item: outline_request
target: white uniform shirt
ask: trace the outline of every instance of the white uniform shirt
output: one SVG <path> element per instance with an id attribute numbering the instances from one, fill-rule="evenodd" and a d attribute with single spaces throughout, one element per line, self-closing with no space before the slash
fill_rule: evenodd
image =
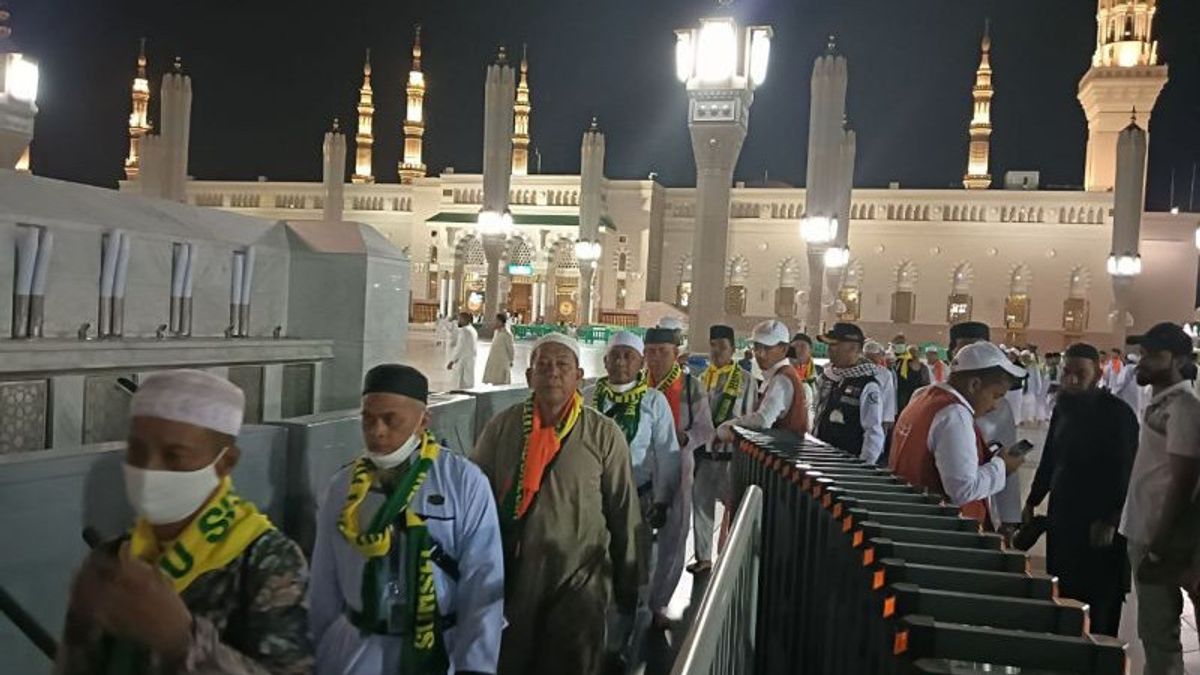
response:
<path id="1" fill-rule="evenodd" d="M 453 364 L 452 373 L 452 389 L 469 389 L 475 387 L 475 365 L 478 336 L 476 329 L 470 325 L 457 328 L 452 359 Z"/>
<path id="2" fill-rule="evenodd" d="M 1170 455 L 1200 458 L 1200 400 L 1192 392 L 1191 383 L 1185 380 L 1154 395 L 1146 409 L 1121 522 L 1120 531 L 1130 541 L 1145 545 L 1152 544 L 1161 524 L 1165 502 L 1171 481 Z"/>
<path id="3" fill-rule="evenodd" d="M 946 384 L 932 385 L 950 391 L 963 405 L 948 405 L 937 412 L 931 425 L 927 442 L 936 464 L 946 496 L 953 505 L 960 506 L 976 500 L 985 499 L 1001 491 L 1006 485 L 1006 468 L 1001 458 L 995 457 L 983 465 L 979 464 L 973 408 L 954 388 Z"/>
<path id="4" fill-rule="evenodd" d="M 630 445 L 635 485 L 640 488 L 652 481 L 655 503 L 671 503 L 680 482 L 680 449 L 674 427 L 673 413 L 664 394 L 650 387 L 640 401 L 640 417 L 638 429 Z M 596 386 L 591 385 L 583 390 L 585 405 L 594 405 Z M 609 386 L 618 393 L 629 391 L 636 383 Z M 607 414 L 614 404 L 610 401 L 600 412 Z"/>
<path id="5" fill-rule="evenodd" d="M 894 423 L 897 415 L 897 375 L 893 370 L 885 366 L 877 366 L 878 372 L 876 377 L 880 387 L 881 409 L 882 422 L 886 424 Z"/>
<path id="6" fill-rule="evenodd" d="M 792 367 L 790 361 L 785 358 L 764 373 L 764 381 L 757 392 L 761 401 L 757 410 L 725 422 L 721 427 L 738 426 L 761 430 L 770 429 L 791 408 L 795 393 L 792 381 L 780 373 L 782 368 Z"/>

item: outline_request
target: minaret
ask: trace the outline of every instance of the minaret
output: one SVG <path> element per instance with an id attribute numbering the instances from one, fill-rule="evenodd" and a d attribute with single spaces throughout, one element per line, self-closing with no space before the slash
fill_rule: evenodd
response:
<path id="1" fill-rule="evenodd" d="M 992 70 L 990 64 L 990 24 L 985 22 L 985 30 L 981 46 L 982 55 L 973 90 L 974 108 L 969 130 L 970 141 L 967 172 L 963 181 L 964 187 L 968 189 L 986 189 L 991 187 L 992 179 L 989 170 L 990 136 L 992 132 L 990 116 L 990 107 L 994 91 L 992 87 Z"/>
<path id="2" fill-rule="evenodd" d="M 1141 121 L 1145 129 L 1150 127 L 1153 107 L 1168 76 L 1167 66 L 1158 64 L 1157 43 L 1151 38 L 1157 0 L 1098 0 L 1096 47 L 1091 66 L 1079 83 L 1078 98 L 1088 121 L 1088 139 L 1085 169 L 1084 186 L 1087 191 L 1111 191 L 1115 184 L 1118 136 L 1128 123 L 1129 110 L 1135 108 L 1143 113 Z"/>
<path id="3" fill-rule="evenodd" d="M 528 166 L 530 138 L 529 133 L 529 119 L 531 110 L 530 93 L 527 75 L 528 67 L 526 46 L 523 45 L 522 59 L 520 65 L 520 81 L 516 91 L 516 96 L 514 106 L 514 130 L 512 140 L 513 147 L 512 164 L 512 175 L 528 175 Z"/>
<path id="4" fill-rule="evenodd" d="M 146 70 L 147 61 L 145 53 L 146 39 L 142 38 L 140 42 L 140 48 L 137 60 L 137 70 L 132 87 L 132 106 L 129 122 L 129 153 L 125 161 L 125 172 L 128 180 L 134 180 L 138 178 L 141 165 L 141 139 L 152 129 L 147 119 L 150 95 Z"/>
<path id="5" fill-rule="evenodd" d="M 373 94 L 370 79 L 371 75 L 370 52 L 368 47 L 366 55 L 363 72 L 363 84 L 360 90 L 360 99 L 358 103 L 358 126 L 355 138 L 356 156 L 355 172 L 351 177 L 352 183 L 373 183 L 375 179 L 372 173 L 373 129 L 372 131 L 374 110 L 373 101 Z"/>
<path id="6" fill-rule="evenodd" d="M 406 90 L 407 98 L 407 110 L 403 127 L 404 139 L 403 159 L 399 168 L 400 179 L 402 183 L 412 183 L 415 179 L 426 176 L 426 167 L 422 160 L 422 149 L 424 128 L 423 113 L 423 102 L 425 94 L 425 82 L 421 66 L 420 25 L 416 25 L 412 53 L 412 65 Z"/>

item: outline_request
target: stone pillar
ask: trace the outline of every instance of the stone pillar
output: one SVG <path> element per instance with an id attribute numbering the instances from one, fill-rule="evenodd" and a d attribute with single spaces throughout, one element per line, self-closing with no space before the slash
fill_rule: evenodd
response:
<path id="1" fill-rule="evenodd" d="M 647 257 L 645 283 L 645 301 L 650 302 L 662 301 L 662 283 L 664 267 L 663 250 L 665 227 L 665 214 L 666 208 L 665 189 L 653 179 L 650 186 L 651 193 L 650 200 L 650 218 L 647 247 L 648 251 Z"/>
<path id="2" fill-rule="evenodd" d="M 701 123 L 693 122 L 690 127 L 697 173 L 696 205 L 693 236 L 693 266 L 691 299 L 689 309 L 689 345 L 706 344 L 709 329 L 713 324 L 725 323 L 724 300 L 724 272 L 727 262 L 729 215 L 733 172 L 747 131 L 747 120 L 743 117 L 740 122 Z M 747 111 L 753 96 L 748 90 L 733 93 L 741 98 L 739 102 Z"/>
<path id="3" fill-rule="evenodd" d="M 345 135 L 340 131 L 338 121 L 335 119 L 331 130 L 324 135 L 323 152 L 324 165 L 323 170 L 324 204 L 323 217 L 325 221 L 343 221 L 344 204 L 345 161 L 347 149 Z"/>
<path id="4" fill-rule="evenodd" d="M 602 187 L 604 177 L 603 172 L 605 149 L 605 139 L 598 127 L 596 119 L 593 118 L 590 128 L 584 133 L 581 146 L 581 184 L 578 240 L 600 244 L 600 224 L 603 210 Z M 581 277 L 580 294 L 580 304 L 581 324 L 590 323 L 594 314 L 593 310 L 596 300 L 593 285 L 597 264 L 597 259 L 579 260 Z"/>
<path id="5" fill-rule="evenodd" d="M 485 235 L 482 240 L 487 262 L 487 274 L 484 309 L 484 314 L 480 334 L 490 336 L 492 332 L 491 325 L 494 316 L 505 309 L 506 303 L 501 296 L 501 274 L 500 263 L 505 251 L 506 239 L 503 235 Z"/>
<path id="6" fill-rule="evenodd" d="M 190 111 L 192 100 L 192 87 L 190 78 L 182 73 L 181 63 L 177 57 L 173 71 L 164 74 L 161 86 L 161 111 L 160 132 L 163 146 L 162 155 L 161 196 L 172 201 L 186 202 L 186 188 L 190 130 Z"/>
<path id="7" fill-rule="evenodd" d="M 483 203 L 480 215 L 480 228 L 488 266 L 488 273 L 483 314 L 485 319 L 481 335 L 489 338 L 491 334 L 491 318 L 500 312 L 506 304 L 501 297 L 500 274 L 500 260 L 504 251 L 507 229 L 511 229 L 512 223 L 509 204 L 512 162 L 512 148 L 510 132 L 513 127 L 513 102 L 515 94 L 515 70 L 506 63 L 505 49 L 501 48 L 497 62 L 486 69 L 485 93 L 483 167 Z"/>
<path id="8" fill-rule="evenodd" d="M 1147 150 L 1147 134 L 1133 119 L 1120 133 L 1117 143 L 1117 160 L 1116 167 L 1112 235 L 1112 247 L 1108 263 L 1108 272 L 1112 278 L 1116 311 L 1116 318 L 1112 327 L 1115 344 L 1124 344 L 1127 330 L 1126 316 L 1131 307 L 1130 300 L 1136 278 L 1141 273 L 1140 244 L 1140 226 L 1144 208 L 1144 192 Z"/>
<path id="9" fill-rule="evenodd" d="M 804 330 L 811 335 L 815 335 L 821 332 L 825 278 L 824 254 L 828 247 L 809 245 L 807 252 L 809 283 L 808 304 L 805 315 Z"/>

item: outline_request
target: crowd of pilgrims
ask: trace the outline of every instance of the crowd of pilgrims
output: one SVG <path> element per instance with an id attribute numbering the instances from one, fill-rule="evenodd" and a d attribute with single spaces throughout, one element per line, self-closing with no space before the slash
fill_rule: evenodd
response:
<path id="1" fill-rule="evenodd" d="M 526 372 L 530 397 L 493 417 L 466 455 L 449 450 L 430 430 L 428 378 L 406 364 L 380 364 L 366 373 L 361 394 L 363 452 L 333 476 L 318 503 L 313 550 L 304 552 L 250 502 L 239 498 L 229 476 L 238 461 L 244 395 L 234 384 L 207 372 L 180 370 L 148 376 L 133 396 L 123 483 L 137 520 L 128 534 L 94 549 L 74 577 L 57 673 L 356 674 L 370 675 L 602 673 L 634 665 L 637 636 L 672 627 L 667 605 L 684 572 L 707 575 L 724 546 L 734 505 L 730 473 L 737 427 L 809 434 L 926 488 L 1022 549 L 1046 532 L 1048 571 L 1059 578 L 1061 595 L 1088 603 L 1093 632 L 1115 635 L 1132 573 L 1139 595 L 1138 629 L 1150 673 L 1181 672 L 1180 625 L 1183 591 L 1194 592 L 1192 496 L 1200 470 L 1200 400 L 1195 396 L 1192 341 L 1177 324 L 1160 324 L 1132 339 L 1133 354 L 1104 353 L 1082 342 L 1054 355 L 993 345 L 986 324 L 954 324 L 946 350 L 870 340 L 852 323 L 837 323 L 815 339 L 827 346 L 828 362 L 813 360 L 813 339 L 771 319 L 755 326 L 740 360 L 733 327 L 711 326 L 705 367 L 690 369 L 680 327 L 666 322 L 644 334 L 616 332 L 604 349 L 604 376 L 584 388 L 578 342 L 555 332 L 534 343 Z M 1018 426 L 1049 421 L 1046 440 L 1030 493 L 1024 496 L 1016 473 L 1031 446 L 1018 440 Z M 448 368 L 473 373 L 476 335 L 466 319 Z M 512 367 L 511 338 L 496 353 Z M 689 533 L 694 537 L 694 560 L 685 560 Z"/>

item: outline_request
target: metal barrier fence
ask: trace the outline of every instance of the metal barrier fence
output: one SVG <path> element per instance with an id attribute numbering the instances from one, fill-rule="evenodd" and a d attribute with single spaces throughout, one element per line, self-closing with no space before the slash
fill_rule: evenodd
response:
<path id="1" fill-rule="evenodd" d="M 754 666 L 738 672 L 771 675 L 778 673 L 833 675 L 990 672 L 1085 673 L 1093 675 L 1125 675 L 1127 664 L 1124 644 L 1115 639 L 1087 634 L 1086 605 L 1057 597 L 1055 578 L 1030 572 L 1026 555 L 1005 549 L 999 535 L 982 532 L 976 521 L 962 517 L 957 509 L 886 471 L 818 441 L 783 432 L 762 433 L 739 429 L 742 440 L 732 468 L 735 496 L 763 490 L 762 562 L 759 584 Z"/>
<path id="2" fill-rule="evenodd" d="M 762 520 L 762 491 L 751 485 L 741 499 L 726 549 L 719 559 L 691 627 L 682 644 L 671 675 L 741 675 L 752 672 L 754 664 L 758 590 L 760 568 Z"/>

